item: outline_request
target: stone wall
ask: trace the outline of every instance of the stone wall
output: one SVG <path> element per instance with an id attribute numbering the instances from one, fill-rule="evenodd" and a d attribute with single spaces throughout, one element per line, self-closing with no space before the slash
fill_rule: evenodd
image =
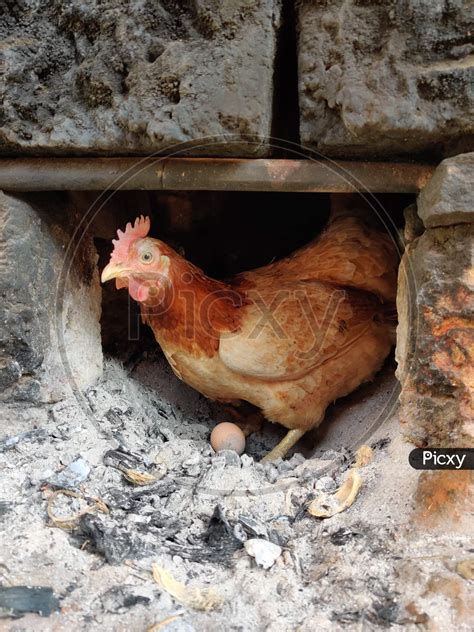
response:
<path id="1" fill-rule="evenodd" d="M 272 119 L 273 78 L 280 10 L 280 0 L 199 0 L 188 2 L 115 0 L 105 3 L 95 0 L 43 0 L 7 0 L 0 30 L 4 66 L 3 85 L 4 105 L 0 131 L 1 151 L 9 153 L 24 152 L 63 154 L 98 153 L 131 154 L 170 150 L 174 145 L 211 136 L 222 140 L 222 135 L 257 135 L 263 138 L 252 145 L 243 136 L 236 145 L 219 144 L 218 148 L 203 146 L 194 151 L 205 156 L 214 153 L 256 155 L 267 154 Z"/>
<path id="2" fill-rule="evenodd" d="M 466 188 L 459 185 L 459 180 L 467 180 L 470 173 L 468 167 L 474 158 L 473 154 L 443 161 L 419 198 L 418 208 L 427 229 L 419 235 L 420 229 L 412 230 L 413 222 L 408 223 L 409 240 L 400 268 L 398 298 L 399 323 L 397 344 L 398 376 L 402 386 L 400 415 L 405 434 L 419 446 L 442 447 L 474 445 L 474 291 L 473 247 L 474 243 L 474 199 L 472 195 L 472 173 L 470 197 L 466 193 Z"/>
<path id="3" fill-rule="evenodd" d="M 299 0 L 242 0 L 174 2 L 167 0 L 62 1 L 7 0 L 1 25 L 3 74 L 2 83 L 3 111 L 0 120 L 0 152 L 46 154 L 143 154 L 171 151 L 176 144 L 191 143 L 193 155 L 263 156 L 272 154 L 270 135 L 298 142 L 298 128 L 302 144 L 330 156 L 345 158 L 401 158 L 416 155 L 430 160 L 474 149 L 474 43 L 471 27 L 474 10 L 471 0 L 386 0 Z"/>
<path id="4" fill-rule="evenodd" d="M 0 397 L 2 401 L 38 403 L 58 400 L 71 393 L 71 389 L 84 389 L 95 381 L 102 373 L 102 353 L 99 322 L 101 303 L 101 292 L 96 264 L 97 256 L 91 237 L 86 233 L 72 237 L 84 210 L 69 203 L 68 195 L 46 194 L 31 194 L 20 197 L 0 192 L 1 249 L 0 254 L 0 290 L 2 298 L 0 313 L 2 328 L 0 342 Z"/>
<path id="5" fill-rule="evenodd" d="M 474 6 L 470 0 L 406 0 L 344 0 L 324 1 L 303 0 L 298 4 L 300 132 L 302 144 L 330 156 L 349 157 L 393 158 L 423 153 L 430 158 L 473 149 L 474 115 L 474 43 L 471 26 L 474 19 Z"/>

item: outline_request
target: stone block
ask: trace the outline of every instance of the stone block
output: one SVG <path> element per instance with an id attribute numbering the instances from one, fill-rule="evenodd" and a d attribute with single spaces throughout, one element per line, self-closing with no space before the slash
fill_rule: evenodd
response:
<path id="1" fill-rule="evenodd" d="M 204 144 L 195 148 L 194 154 L 267 155 L 270 146 L 264 141 L 270 134 L 272 118 L 273 81 L 276 40 L 280 17 L 280 0 L 241 0 L 178 2 L 151 0 L 132 2 L 125 0 L 104 3 L 99 0 L 71 0 L 67 2 L 24 0 L 20 2 L 7 1 L 0 29 L 4 62 L 3 87 L 3 112 L 0 136 L 3 153 L 80 154 L 171 152 L 174 145 L 187 142 Z M 260 135 L 254 145 L 243 138 L 236 144 L 225 142 L 225 135 Z M 210 137 L 220 139 L 221 145 L 209 144 Z"/>
<path id="2" fill-rule="evenodd" d="M 472 38 L 472 23 L 474 19 L 474 6 L 470 0 L 408 0 L 404 2 L 375 0 L 304 0 L 298 3 L 300 136 L 302 144 L 329 156 L 342 157 L 394 158 L 429 153 L 429 158 L 472 150 L 474 146 L 474 42 Z"/>
<path id="3" fill-rule="evenodd" d="M 4 401 L 42 402 L 55 401 L 71 393 L 71 389 L 83 390 L 99 378 L 102 371 L 102 352 L 100 330 L 101 291 L 96 263 L 97 256 L 92 239 L 88 234 L 74 235 L 74 229 L 79 224 L 80 210 L 70 205 L 66 194 L 29 194 L 21 197 L 0 193 L 1 250 L 0 255 L 0 289 L 2 300 L 0 307 L 1 332 L 0 347 L 0 398 Z"/>
<path id="4" fill-rule="evenodd" d="M 427 228 L 468 222 L 474 222 L 474 152 L 460 155 L 442 161 L 431 178 L 418 197 L 418 213 Z"/>
<path id="5" fill-rule="evenodd" d="M 408 245 L 400 266 L 397 302 L 399 321 L 397 333 L 397 376 L 402 385 L 400 417 L 406 436 L 419 446 L 440 447 L 474 447 L 474 329 L 473 325 L 474 307 L 474 269 L 472 265 L 472 249 L 474 227 L 471 223 L 453 226 L 429 229 Z"/>

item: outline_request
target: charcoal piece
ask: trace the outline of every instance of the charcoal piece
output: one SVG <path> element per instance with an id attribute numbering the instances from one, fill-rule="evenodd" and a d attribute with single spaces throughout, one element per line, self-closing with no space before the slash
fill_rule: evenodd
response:
<path id="1" fill-rule="evenodd" d="M 165 540 L 174 536 L 180 531 L 186 527 L 188 523 L 184 519 L 168 518 L 163 516 L 161 511 L 158 511 L 151 514 L 150 513 L 148 525 L 143 525 L 150 531 L 157 535 L 161 540 Z"/>
<path id="2" fill-rule="evenodd" d="M 109 564 L 114 565 L 120 564 L 126 559 L 139 559 L 148 555 L 154 551 L 154 547 L 140 536 L 133 527 L 129 528 L 115 524 L 111 521 L 106 522 L 99 517 L 91 514 L 86 514 L 79 520 L 79 527 L 82 534 L 91 543 L 94 550 L 103 555 Z"/>
<path id="3" fill-rule="evenodd" d="M 121 586 L 114 586 L 101 595 L 100 600 L 104 611 L 113 614 L 123 614 L 126 610 L 139 604 L 147 605 L 151 602 L 151 598 L 141 593 L 141 587 L 130 585 L 123 585 Z"/>
<path id="4" fill-rule="evenodd" d="M 330 539 L 331 543 L 337 546 L 343 546 L 356 537 L 360 537 L 362 534 L 356 531 L 346 528 L 340 528 L 335 532 L 330 535 Z"/>
<path id="5" fill-rule="evenodd" d="M 361 621 L 366 619 L 365 612 L 362 610 L 347 610 L 345 611 L 335 611 L 330 614 L 330 619 L 338 622 L 344 624 L 352 623 Z"/>
<path id="6" fill-rule="evenodd" d="M 391 624 L 396 622 L 399 614 L 399 606 L 395 600 L 391 597 L 387 597 L 379 601 L 373 603 L 368 618 L 372 622 L 381 626 L 385 626 L 389 627 Z"/>
<path id="7" fill-rule="evenodd" d="M 269 529 L 268 532 L 268 540 L 272 543 L 281 547 L 285 547 L 288 543 L 289 538 L 275 529 Z"/>
<path id="8" fill-rule="evenodd" d="M 228 564 L 234 552 L 243 546 L 242 542 L 234 535 L 234 529 L 225 516 L 221 506 L 217 505 L 214 510 L 207 527 L 201 538 L 202 540 L 200 559 L 217 563 L 224 563 Z"/>
<path id="9" fill-rule="evenodd" d="M 18 444 L 24 441 L 40 441 L 44 440 L 49 436 L 47 430 L 40 428 L 24 432 L 14 436 L 5 438 L 0 441 L 0 452 L 3 452 L 13 448 Z"/>
<path id="10" fill-rule="evenodd" d="M 170 553 L 177 554 L 184 558 L 196 562 L 207 563 L 209 562 L 226 566 L 231 565 L 231 560 L 234 552 L 242 547 L 243 543 L 234 534 L 234 529 L 225 516 L 221 507 L 217 505 L 204 532 L 198 539 L 194 545 L 183 544 L 175 539 L 166 542 L 166 547 Z"/>
<path id="11" fill-rule="evenodd" d="M 248 534 L 253 537 L 260 537 L 268 539 L 268 532 L 266 527 L 264 523 L 250 516 L 240 515 L 239 517 L 239 521 L 242 525 Z"/>
<path id="12" fill-rule="evenodd" d="M 221 506 L 217 505 L 215 508 L 207 527 L 202 538 L 205 543 L 214 550 L 216 554 L 227 555 L 233 553 L 242 546 L 242 542 L 235 537 L 233 528 L 225 516 Z"/>
<path id="13" fill-rule="evenodd" d="M 27 613 L 36 613 L 43 617 L 48 617 L 54 612 L 59 610 L 60 604 L 59 599 L 54 594 L 52 588 L 48 587 L 16 586 L 0 586 L 0 616 L 20 617 Z"/>
<path id="14" fill-rule="evenodd" d="M 372 449 L 377 450 L 382 450 L 386 448 L 391 442 L 391 438 L 390 437 L 386 437 L 376 441 L 371 444 Z"/>
<path id="15" fill-rule="evenodd" d="M 175 491 L 177 487 L 175 482 L 171 479 L 161 479 L 160 481 L 152 485 L 131 491 L 125 491 L 119 488 L 113 488 L 107 491 L 104 495 L 104 499 L 107 505 L 113 508 L 122 509 L 128 512 L 140 513 L 141 506 L 153 503 L 154 497 L 161 498 L 166 498 Z"/>
<path id="16" fill-rule="evenodd" d="M 105 465 L 117 468 L 118 469 L 134 469 L 134 470 L 143 468 L 144 464 L 144 460 L 141 456 L 131 452 L 122 446 L 119 447 L 119 448 L 107 451 L 102 458 Z"/>
<path id="17" fill-rule="evenodd" d="M 125 421 L 124 416 L 130 418 L 131 409 L 127 409 L 127 411 L 125 414 L 120 408 L 111 408 L 105 413 L 104 418 L 108 420 L 114 430 L 119 430 L 125 428 Z"/>

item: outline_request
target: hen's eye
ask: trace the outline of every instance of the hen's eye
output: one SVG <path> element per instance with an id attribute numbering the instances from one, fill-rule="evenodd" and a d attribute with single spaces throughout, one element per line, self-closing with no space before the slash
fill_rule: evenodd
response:
<path id="1" fill-rule="evenodd" d="M 153 259 L 153 255 L 151 252 L 147 251 L 145 252 L 143 252 L 140 257 L 141 262 L 147 264 L 147 263 L 151 263 Z"/>

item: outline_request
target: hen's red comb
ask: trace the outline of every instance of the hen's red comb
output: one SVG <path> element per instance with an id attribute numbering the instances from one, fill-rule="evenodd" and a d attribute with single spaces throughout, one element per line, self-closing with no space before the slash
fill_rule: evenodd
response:
<path id="1" fill-rule="evenodd" d="M 117 232 L 118 239 L 111 241 L 114 245 L 114 249 L 111 255 L 110 263 L 123 263 L 127 258 L 131 243 L 137 239 L 146 237 L 150 229 L 150 221 L 149 217 L 139 216 L 135 221 L 133 225 L 129 222 L 126 226 L 125 233 L 119 229 Z"/>

